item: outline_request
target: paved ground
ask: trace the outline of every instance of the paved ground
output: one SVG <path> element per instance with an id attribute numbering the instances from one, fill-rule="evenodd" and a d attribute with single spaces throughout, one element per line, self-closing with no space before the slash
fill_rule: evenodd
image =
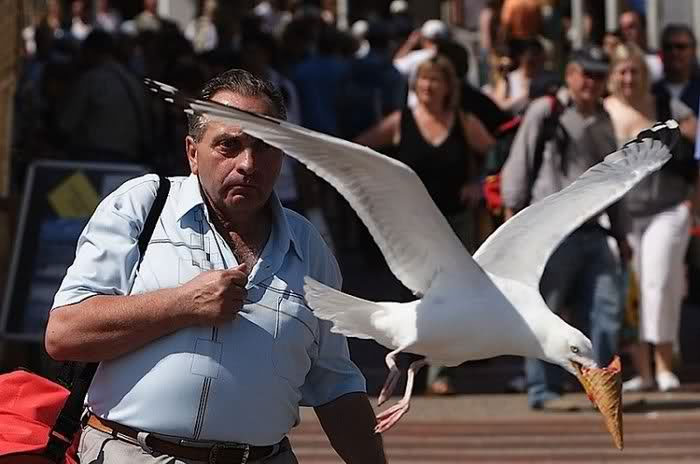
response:
<path id="1" fill-rule="evenodd" d="M 566 395 L 572 406 L 580 408 L 575 412 L 533 412 L 526 407 L 525 396 L 518 394 L 463 395 L 447 398 L 417 397 L 409 414 L 392 430 L 385 434 L 385 446 L 391 464 L 478 463 L 672 463 L 680 462 L 700 463 L 700 385 L 693 385 L 678 393 L 627 394 L 624 400 L 625 450 L 615 449 L 599 414 L 591 408 L 584 395 L 579 393 Z M 304 408 L 301 425 L 294 430 L 292 440 L 301 464 L 326 464 L 342 462 L 330 447 L 311 410 Z"/>

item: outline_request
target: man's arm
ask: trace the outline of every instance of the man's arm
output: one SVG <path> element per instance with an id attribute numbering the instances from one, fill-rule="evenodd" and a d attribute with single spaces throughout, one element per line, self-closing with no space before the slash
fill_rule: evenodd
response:
<path id="1" fill-rule="evenodd" d="M 181 286 L 135 295 L 130 295 L 137 272 L 139 258 L 138 239 L 151 204 L 156 195 L 157 177 L 150 175 L 128 181 L 101 202 L 78 239 L 76 258 L 68 270 L 56 295 L 47 326 L 45 342 L 48 354 L 56 359 L 93 362 L 113 359 L 183 327 L 198 325 L 214 325 L 219 321 L 230 320 L 240 308 L 245 295 L 246 267 L 203 273 Z"/>
<path id="2" fill-rule="evenodd" d="M 116 358 L 182 328 L 197 325 L 214 325 L 233 319 L 241 307 L 246 294 L 245 286 L 247 279 L 245 264 L 231 269 L 204 272 L 182 286 L 135 295 L 96 295 L 75 304 L 58 307 L 51 311 L 46 331 L 45 342 L 47 352 L 53 359 L 86 362 L 97 362 Z"/>
<path id="3" fill-rule="evenodd" d="M 313 408 L 332 446 L 346 463 L 376 464 L 382 464 L 386 462 L 381 435 L 374 432 L 374 428 L 376 424 L 375 416 L 366 393 L 355 392 L 344 395 L 324 405 Z"/>

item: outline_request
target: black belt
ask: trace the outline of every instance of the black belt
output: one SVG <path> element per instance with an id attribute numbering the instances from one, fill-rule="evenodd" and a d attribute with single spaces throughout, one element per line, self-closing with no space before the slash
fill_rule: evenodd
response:
<path id="1" fill-rule="evenodd" d="M 176 443 L 148 434 L 144 440 L 147 447 L 154 452 L 188 460 L 201 461 L 211 464 L 244 464 L 265 459 L 279 452 L 282 447 L 277 445 L 261 446 L 253 446 L 246 444 L 219 442 L 214 442 L 210 444 L 197 446 L 190 446 Z M 86 424 L 95 429 L 113 436 L 120 434 L 138 441 L 140 431 L 108 420 L 102 419 L 97 416 L 90 414 Z M 283 445 L 289 439 L 285 438 L 279 445 Z"/>

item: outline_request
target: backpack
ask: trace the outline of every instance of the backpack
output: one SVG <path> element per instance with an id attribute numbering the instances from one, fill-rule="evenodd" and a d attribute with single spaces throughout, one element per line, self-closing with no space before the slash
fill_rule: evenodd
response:
<path id="1" fill-rule="evenodd" d="M 0 375 L 0 464 L 78 464 L 77 449 L 84 399 L 99 363 L 79 363 L 67 362 L 62 365 L 60 374 L 55 382 L 28 371 L 21 369 Z M 155 200 L 145 221 L 143 229 L 138 239 L 138 245 L 140 256 L 137 267 L 143 257 L 168 195 L 171 183 L 167 178 L 161 176 Z"/>
<path id="2" fill-rule="evenodd" d="M 501 179 L 501 171 L 510 153 L 513 142 L 522 122 L 523 116 L 517 115 L 499 126 L 495 134 L 496 143 L 489 149 L 485 156 L 484 171 L 483 192 L 488 210 L 493 216 L 501 217 L 503 213 L 503 203 L 500 189 Z M 566 132 L 560 124 L 559 119 L 565 108 L 559 99 L 552 95 L 546 95 L 550 103 L 550 113 L 543 122 L 542 126 L 543 130 L 539 133 L 536 143 L 533 164 L 527 191 L 530 192 L 539 174 L 543 159 L 544 149 L 547 142 L 553 139 L 557 141 L 559 152 L 564 154 L 568 140 Z"/>

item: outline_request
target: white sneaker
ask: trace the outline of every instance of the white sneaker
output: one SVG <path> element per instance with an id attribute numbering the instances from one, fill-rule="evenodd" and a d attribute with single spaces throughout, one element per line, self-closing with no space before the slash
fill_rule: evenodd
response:
<path id="1" fill-rule="evenodd" d="M 680 382 L 676 375 L 669 371 L 665 371 L 657 374 L 656 377 L 658 388 L 661 392 L 667 392 L 673 390 L 677 390 L 680 386 Z"/>
<path id="2" fill-rule="evenodd" d="M 648 391 L 653 390 L 654 386 L 653 379 L 645 380 L 640 376 L 636 376 L 622 383 L 622 392 L 637 392 Z"/>

